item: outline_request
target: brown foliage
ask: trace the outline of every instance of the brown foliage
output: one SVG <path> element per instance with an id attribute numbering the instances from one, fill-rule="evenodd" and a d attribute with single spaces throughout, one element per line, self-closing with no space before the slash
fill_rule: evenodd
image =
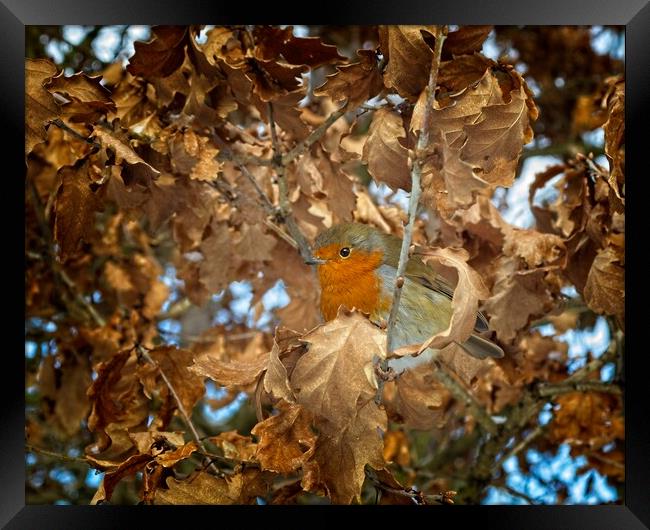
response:
<path id="1" fill-rule="evenodd" d="M 619 355 L 625 316 L 625 208 L 624 81 L 614 60 L 593 57 L 582 28 L 496 29 L 499 42 L 512 40 L 529 68 L 523 75 L 505 58 L 495 62 L 480 53 L 492 26 L 464 26 L 448 33 L 439 26 L 386 26 L 358 29 L 363 47 L 340 28 L 321 27 L 318 36 L 296 37 L 291 27 L 214 26 L 198 41 L 199 27 L 159 26 L 148 43 L 138 43 L 126 69 L 116 62 L 97 77 L 81 73 L 66 77 L 49 59 L 26 60 L 26 316 L 57 324 L 34 331 L 43 351 L 28 363 L 27 384 L 38 388 L 38 405 L 29 410 L 27 431 L 30 443 L 74 444 L 93 468 L 106 472 L 92 503 L 109 502 L 131 487 L 134 501 L 152 504 L 251 504 L 260 496 L 271 503 L 311 502 L 319 495 L 334 503 L 373 503 L 375 490 L 383 491 L 381 503 L 450 502 L 454 487 L 477 503 L 511 437 L 520 441 L 545 402 L 555 403 L 554 418 L 538 443 L 553 450 L 565 442 L 613 481 L 622 481 L 622 402 L 615 393 L 575 392 L 543 397 L 536 392 L 541 383 L 569 384 L 567 344 L 557 337 L 566 330 L 584 328 L 599 314 L 608 317 L 614 341 L 607 359 Z M 368 184 L 386 185 L 392 192 L 411 191 L 414 161 L 422 162 L 422 198 L 413 234 L 417 255 L 451 282 L 453 315 L 447 327 L 424 342 L 399 348 L 395 356 L 417 355 L 434 346 L 436 358 L 393 379 L 376 368 L 386 356 L 386 332 L 353 308 L 341 307 L 335 320 L 321 322 L 318 277 L 296 249 L 335 223 L 357 220 L 402 237 L 406 213 L 394 202 L 377 197 Z M 536 175 L 528 196 L 535 224 L 524 229 L 507 222 L 492 199 L 495 190 L 515 183 L 534 130 L 555 145 L 602 126 L 608 169 L 597 164 L 593 156 L 567 148 L 563 161 Z M 504 359 L 479 361 L 464 354 L 459 347 L 473 331 L 479 309 L 491 325 L 485 335 L 505 349 Z M 551 68 L 524 36 L 556 44 L 548 60 L 568 76 L 580 71 L 589 82 L 564 94 L 552 85 Z M 281 279 L 291 303 L 268 313 L 262 295 Z M 247 315 L 236 314 L 232 282 L 247 280 L 253 291 Z M 238 403 L 237 416 L 217 425 L 204 417 L 204 406 L 223 410 Z M 577 374 L 591 383 L 601 364 L 587 355 L 591 372 Z M 562 288 L 576 288 L 578 309 L 568 305 Z M 225 390 L 218 398 L 206 393 L 206 378 Z M 555 334 L 547 337 L 534 328 L 541 322 L 554 324 Z M 435 41 L 445 37 L 439 65 L 433 60 Z M 434 93 L 426 93 L 432 68 L 438 73 Z M 543 90 L 535 97 L 528 84 L 533 77 Z M 418 136 L 428 133 L 426 149 L 416 149 Z M 237 401 L 244 391 L 256 408 Z M 548 122 L 562 108 L 560 125 Z"/>

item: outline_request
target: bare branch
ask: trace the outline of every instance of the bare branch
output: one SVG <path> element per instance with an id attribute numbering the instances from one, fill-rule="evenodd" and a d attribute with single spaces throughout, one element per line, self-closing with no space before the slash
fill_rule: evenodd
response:
<path id="1" fill-rule="evenodd" d="M 68 287 L 79 304 L 85 308 L 95 322 L 100 327 L 104 327 L 106 323 L 105 319 L 99 315 L 92 305 L 80 292 L 76 284 L 60 266 L 57 262 L 53 262 L 53 267 L 58 273 L 60 277 Z"/>
<path id="2" fill-rule="evenodd" d="M 295 249 L 298 250 L 298 245 L 294 239 L 289 235 L 282 230 L 281 228 L 271 221 L 267 219 L 265 221 L 265 225 L 275 232 L 278 236 L 286 242 Z"/>
<path id="3" fill-rule="evenodd" d="M 528 158 L 539 156 L 557 156 L 570 158 L 582 153 L 593 153 L 595 157 L 604 153 L 604 148 L 590 144 L 578 142 L 568 142 L 570 143 L 558 144 L 545 147 L 532 147 L 523 150 L 520 157 L 520 163 L 521 163 Z"/>
<path id="4" fill-rule="evenodd" d="M 392 299 L 392 304 L 387 327 L 387 354 L 390 355 L 393 351 L 394 330 L 400 305 L 403 283 L 396 281 L 404 276 L 409 256 L 409 248 L 411 244 L 413 227 L 415 222 L 421 190 L 420 183 L 424 153 L 429 141 L 429 130 L 428 125 L 430 113 L 434 103 L 437 78 L 440 63 L 442 48 L 447 32 L 447 26 L 442 26 L 436 41 L 428 83 L 424 113 L 423 126 L 419 134 L 416 154 L 412 162 L 411 179 L 411 191 L 408 210 L 409 216 L 408 224 L 405 228 L 396 275 L 395 286 Z M 380 377 L 375 402 L 380 403 L 382 398 L 384 382 Z M 384 358 L 380 363 L 382 371 L 388 371 L 388 359 Z"/>
<path id="5" fill-rule="evenodd" d="M 269 215 L 276 215 L 276 208 L 264 191 L 262 190 L 254 176 L 250 172 L 243 162 L 239 160 L 226 143 L 216 132 L 213 132 L 213 138 L 216 144 L 218 145 L 222 152 L 226 153 L 238 166 L 246 178 L 250 181 L 257 193 L 262 205 Z"/>
<path id="6" fill-rule="evenodd" d="M 79 463 L 87 465 L 91 465 L 90 464 L 87 459 L 82 457 L 73 457 L 66 455 L 58 453 L 34 446 L 30 444 L 25 444 L 25 448 L 27 451 L 43 455 L 54 459 L 72 463 Z"/>
<path id="7" fill-rule="evenodd" d="M 389 354 L 393 352 L 393 346 L 394 330 L 401 299 L 403 283 L 398 282 L 397 279 L 404 276 L 409 257 L 409 248 L 411 244 L 413 227 L 415 222 L 421 189 L 420 183 L 422 167 L 422 156 L 429 142 L 429 134 L 428 125 L 430 110 L 433 106 L 437 76 L 440 63 L 442 47 L 446 34 L 441 31 L 441 35 L 437 38 L 433 56 L 433 60 L 429 80 L 423 121 L 424 125 L 419 135 L 417 145 L 417 152 L 412 163 L 411 178 L 412 182 L 408 208 L 409 218 L 407 226 L 405 227 L 398 265 L 395 277 L 396 279 L 392 305 L 387 328 L 387 348 Z"/>
<path id="8" fill-rule="evenodd" d="M 505 461 L 514 456 L 518 454 L 527 447 L 544 432 L 545 428 L 543 425 L 537 425 L 532 431 L 509 451 L 505 454 L 502 457 L 495 465 L 493 469 L 494 470 L 498 469 Z"/>
<path id="9" fill-rule="evenodd" d="M 621 387 L 615 384 L 598 381 L 568 381 L 553 384 L 545 383 L 537 386 L 537 391 L 541 397 L 555 396 L 578 391 L 581 392 L 600 392 L 609 393 L 617 395 L 622 395 Z"/>
<path id="10" fill-rule="evenodd" d="M 67 132 L 76 138 L 85 142 L 91 145 L 96 148 L 100 149 L 102 145 L 89 138 L 82 135 L 78 132 L 70 127 L 66 124 L 59 118 L 57 118 L 49 122 L 62 130 Z"/>
<path id="11" fill-rule="evenodd" d="M 177 404 L 178 409 L 185 421 L 191 432 L 193 439 L 202 450 L 207 451 L 189 415 L 188 414 L 171 382 L 167 377 L 162 369 L 154 359 L 150 356 L 148 351 L 142 345 L 138 344 L 136 347 L 138 351 L 138 354 L 157 369 Z M 215 474 L 219 474 L 219 470 L 211 461 L 209 467 Z"/>
<path id="12" fill-rule="evenodd" d="M 436 370 L 433 373 L 434 377 L 440 381 L 450 392 L 457 401 L 464 403 L 478 423 L 488 432 L 493 435 L 497 433 L 497 426 L 490 416 L 462 384 L 458 381 L 454 375 L 445 364 L 436 359 L 434 362 Z"/>
<path id="13" fill-rule="evenodd" d="M 279 192 L 280 214 L 277 219 L 285 224 L 290 235 L 296 243 L 301 256 L 306 261 L 312 260 L 313 256 L 310 246 L 306 238 L 298 226 L 291 212 L 291 205 L 289 199 L 285 173 L 287 162 L 282 154 L 275 126 L 273 111 L 273 105 L 269 101 L 268 106 L 269 125 L 274 152 L 273 163 L 277 176 Z"/>
<path id="14" fill-rule="evenodd" d="M 535 499 L 524 493 L 514 489 L 507 484 L 504 483 L 497 486 L 499 488 L 505 490 L 509 494 L 520 498 L 532 505 L 536 505 L 539 503 Z"/>
<path id="15" fill-rule="evenodd" d="M 288 152 L 282 156 L 282 164 L 286 166 L 295 159 L 299 157 L 304 153 L 316 142 L 324 135 L 328 128 L 332 125 L 341 117 L 346 113 L 346 105 L 345 105 L 332 113 L 324 122 L 311 132 L 309 136 Z M 270 123 L 273 119 L 269 109 L 269 117 Z M 269 102 L 270 110 L 273 105 Z M 273 132 L 274 127 L 272 127 Z"/>
<path id="16" fill-rule="evenodd" d="M 251 155 L 242 155 L 234 152 L 230 150 L 222 150 L 217 154 L 216 158 L 218 161 L 222 161 L 226 160 L 231 161 L 237 164 L 237 165 L 252 164 L 260 166 L 272 166 L 272 160 L 267 158 L 263 158 Z"/>
<path id="17" fill-rule="evenodd" d="M 382 482 L 372 469 L 366 468 L 365 472 L 366 476 L 370 480 L 377 489 L 390 493 L 408 498 L 416 505 L 439 504 L 454 504 L 455 491 L 446 491 L 439 494 L 426 494 L 422 491 L 416 490 L 412 488 L 396 488 Z"/>

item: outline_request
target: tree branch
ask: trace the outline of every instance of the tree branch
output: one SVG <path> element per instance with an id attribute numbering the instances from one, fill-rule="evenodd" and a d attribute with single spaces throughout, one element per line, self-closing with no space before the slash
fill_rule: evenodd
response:
<path id="1" fill-rule="evenodd" d="M 424 154 L 429 142 L 429 129 L 428 124 L 435 97 L 435 92 L 442 48 L 447 32 L 447 26 L 442 26 L 436 39 L 431 68 L 428 82 L 422 129 L 419 133 L 416 152 L 412 161 L 411 178 L 411 191 L 408 210 L 409 218 L 407 226 L 405 227 L 395 279 L 395 285 L 392 300 L 392 304 L 387 326 L 387 356 L 378 363 L 383 372 L 388 372 L 388 357 L 393 351 L 394 330 L 400 305 L 406 267 L 411 251 L 412 232 L 416 217 L 421 190 L 420 183 Z M 375 401 L 379 404 L 382 398 L 384 383 L 384 378 L 379 377 L 377 393 Z M 378 358 L 374 361 L 377 365 Z"/>
<path id="2" fill-rule="evenodd" d="M 231 204 L 235 205 L 239 202 L 239 198 L 235 192 L 232 189 L 229 184 L 218 178 L 211 182 L 214 188 Z M 265 225 L 277 234 L 282 239 L 295 249 L 298 249 L 298 245 L 294 239 L 282 230 L 279 226 L 269 219 L 268 218 L 264 220 Z M 276 218 L 280 215 L 277 208 L 269 202 L 270 206 L 264 204 L 266 212 Z M 254 180 L 254 178 L 243 165 L 240 167 L 245 175 Z M 262 190 L 259 191 L 268 199 Z"/>
<path id="3" fill-rule="evenodd" d="M 136 347 L 139 355 L 157 369 L 177 404 L 178 409 L 190 430 L 194 440 L 201 449 L 205 452 L 207 451 L 195 427 L 182 402 L 172 384 L 156 361 L 150 356 L 146 348 L 137 343 Z M 214 462 L 210 462 L 209 467 L 216 474 L 220 473 Z"/>
<path id="4" fill-rule="evenodd" d="M 425 494 L 424 492 L 410 488 L 396 488 L 382 482 L 373 470 L 366 468 L 365 472 L 366 476 L 373 484 L 377 488 L 383 491 L 408 498 L 416 505 L 439 504 L 454 504 L 455 491 L 446 491 L 439 494 Z"/>
<path id="5" fill-rule="evenodd" d="M 216 159 L 219 161 L 223 161 L 227 160 L 236 163 L 237 165 L 252 164 L 260 166 L 272 166 L 272 159 L 263 158 L 251 155 L 243 155 L 235 153 L 230 150 L 221 150 L 217 155 Z"/>
<path id="6" fill-rule="evenodd" d="M 500 465 L 510 456 L 524 449 L 543 433 L 535 429 L 523 440 L 495 464 L 494 463 L 498 455 L 513 436 L 528 424 L 532 417 L 540 411 L 549 398 L 541 395 L 540 389 L 549 383 L 538 383 L 527 390 L 518 403 L 509 413 L 507 421 L 502 425 L 497 434 L 492 438 L 480 449 L 479 456 L 468 478 L 467 485 L 461 492 L 463 499 L 472 499 L 476 500 Z M 620 336 L 616 334 L 607 351 L 598 358 L 594 359 L 561 382 L 553 385 L 562 385 L 573 390 L 578 385 L 600 382 L 588 380 L 589 375 L 609 362 L 615 362 L 621 354 L 620 341 Z M 612 386 L 611 384 L 599 383 L 607 386 L 608 391 Z"/>
<path id="7" fill-rule="evenodd" d="M 306 261 L 312 260 L 313 256 L 309 243 L 295 221 L 291 211 L 291 206 L 288 195 L 288 191 L 285 172 L 288 162 L 282 154 L 280 145 L 275 126 L 273 111 L 273 104 L 269 101 L 268 106 L 269 126 L 271 135 L 274 154 L 273 159 L 273 166 L 276 172 L 277 176 L 279 192 L 280 214 L 277 219 L 285 224 L 290 235 L 296 243 L 301 256 Z M 313 144 L 320 136 L 312 141 Z M 326 127 L 320 135 L 324 134 Z"/>
<path id="8" fill-rule="evenodd" d="M 100 150 L 101 145 L 90 138 L 84 136 L 63 122 L 60 118 L 57 118 L 49 122 L 50 123 L 74 136 L 74 137 L 87 143 Z"/>
<path id="9" fill-rule="evenodd" d="M 493 471 L 496 471 L 505 461 L 514 456 L 515 456 L 528 446 L 544 432 L 545 426 L 541 425 L 537 425 L 532 431 L 509 451 L 500 458 L 498 462 L 496 462 L 493 468 Z"/>
<path id="10" fill-rule="evenodd" d="M 270 199 L 262 189 L 257 181 L 245 165 L 232 151 L 225 141 L 214 131 L 213 134 L 213 138 L 215 142 L 219 147 L 221 151 L 227 155 L 230 159 L 236 163 L 246 178 L 250 181 L 257 193 L 262 205 L 269 215 L 275 216 L 277 212 L 276 208 Z"/>
<path id="11" fill-rule="evenodd" d="M 66 455 L 58 453 L 34 446 L 30 444 L 25 444 L 25 448 L 27 451 L 39 454 L 53 458 L 59 460 L 72 463 L 81 463 L 86 465 L 90 465 L 87 459 L 82 457 L 73 457 Z"/>
<path id="12" fill-rule="evenodd" d="M 345 105 L 332 113 L 324 122 L 311 132 L 309 136 L 288 152 L 282 156 L 282 164 L 286 166 L 295 159 L 299 157 L 324 135 L 328 128 L 336 122 L 341 117 L 345 114 L 347 105 Z M 269 117 L 270 123 L 273 119 L 271 113 L 272 105 L 269 101 Z"/>
<path id="13" fill-rule="evenodd" d="M 519 497 L 527 502 L 531 505 L 536 505 L 539 503 L 535 499 L 524 493 L 514 489 L 505 483 L 496 486 L 501 489 L 502 489 L 512 496 Z"/>
<path id="14" fill-rule="evenodd" d="M 457 381 L 455 376 L 445 364 L 435 358 L 434 363 L 436 369 L 433 375 L 437 379 L 446 387 L 457 401 L 464 403 L 478 423 L 488 432 L 494 436 L 497 432 L 497 426 L 490 416 L 461 383 Z"/>
<path id="15" fill-rule="evenodd" d="M 552 384 L 546 383 L 538 386 L 537 391 L 541 397 L 555 396 L 578 391 L 581 392 L 598 392 L 609 393 L 617 395 L 621 395 L 622 391 L 619 385 L 598 381 L 584 381 L 564 382 Z"/>
<path id="16" fill-rule="evenodd" d="M 604 153 L 604 149 L 598 146 L 589 144 L 569 142 L 570 143 L 556 144 L 545 147 L 534 147 L 523 150 L 520 157 L 520 163 L 521 163 L 528 158 L 538 156 L 562 156 L 573 157 L 581 153 L 593 153 L 595 157 Z"/>

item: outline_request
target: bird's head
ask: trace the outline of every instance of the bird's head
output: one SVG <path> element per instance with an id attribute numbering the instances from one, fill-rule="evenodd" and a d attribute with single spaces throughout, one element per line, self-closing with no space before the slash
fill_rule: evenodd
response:
<path id="1" fill-rule="evenodd" d="M 377 268 L 395 253 L 394 248 L 399 252 L 399 239 L 396 247 L 393 240 L 398 238 L 390 236 L 371 226 L 359 223 L 343 223 L 331 227 L 320 234 L 315 240 L 313 253 L 314 259 L 308 262 L 332 270 L 338 271 Z"/>

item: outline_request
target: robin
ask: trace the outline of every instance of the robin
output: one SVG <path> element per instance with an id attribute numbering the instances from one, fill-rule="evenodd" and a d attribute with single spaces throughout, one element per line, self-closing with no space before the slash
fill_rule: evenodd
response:
<path id="1" fill-rule="evenodd" d="M 371 226 L 358 223 L 345 223 L 334 226 L 320 234 L 315 241 L 313 257 L 307 263 L 317 265 L 321 291 L 320 309 L 324 319 L 328 321 L 336 317 L 340 305 L 360 310 L 369 315 L 371 321 L 377 325 L 389 319 L 402 240 L 394 235 L 386 234 Z M 403 291 L 394 331 L 393 343 L 395 348 L 424 341 L 448 327 L 452 313 L 451 303 L 454 289 L 448 282 L 418 258 L 413 255 L 408 261 L 404 278 Z M 473 333 L 461 346 L 469 354 L 480 359 L 503 356 L 503 351 L 499 346 Z M 429 350 L 416 358 L 406 357 L 391 360 L 390 365 L 396 372 L 428 361 L 433 353 Z M 489 330 L 484 314 L 478 312 L 474 332 L 479 333 Z"/>

